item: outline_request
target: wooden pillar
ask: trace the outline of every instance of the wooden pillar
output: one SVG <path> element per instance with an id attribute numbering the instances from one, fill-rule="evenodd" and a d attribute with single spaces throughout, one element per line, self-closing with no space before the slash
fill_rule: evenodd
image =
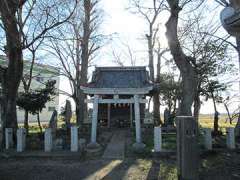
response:
<path id="1" fill-rule="evenodd" d="M 198 158 L 198 154 L 197 133 L 197 124 L 193 116 L 177 116 L 176 123 L 177 121 L 177 158 L 178 172 L 178 176 L 180 180 L 197 180 L 199 179 L 198 174 L 198 162 L 199 162 Z"/>
<path id="2" fill-rule="evenodd" d="M 94 100 L 93 109 L 92 118 L 92 122 L 91 137 L 91 143 L 96 143 L 97 133 L 97 128 L 98 112 L 98 103 L 99 97 L 98 95 L 94 95 Z"/>
<path id="3" fill-rule="evenodd" d="M 111 121 L 110 123 L 111 119 L 111 104 L 109 102 L 107 111 L 108 123 L 108 128 L 110 128 Z"/>

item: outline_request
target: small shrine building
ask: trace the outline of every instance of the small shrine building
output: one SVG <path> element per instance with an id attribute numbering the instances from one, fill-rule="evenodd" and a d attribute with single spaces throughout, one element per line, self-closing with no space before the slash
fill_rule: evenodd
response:
<path id="1" fill-rule="evenodd" d="M 147 70 L 145 66 L 137 66 L 133 67 L 97 67 L 93 73 L 91 82 L 81 87 L 81 88 L 85 94 L 89 95 L 92 99 L 86 99 L 86 103 L 93 103 L 91 135 L 91 145 L 93 146 L 97 145 L 96 139 L 98 123 L 109 128 L 112 127 L 129 127 L 135 124 L 136 136 L 136 140 L 135 147 L 141 147 L 145 145 L 142 143 L 141 134 L 141 124 L 143 121 L 145 109 L 145 103 L 147 103 L 146 97 L 150 92 L 153 88 L 153 86 L 149 79 L 149 75 Z"/>

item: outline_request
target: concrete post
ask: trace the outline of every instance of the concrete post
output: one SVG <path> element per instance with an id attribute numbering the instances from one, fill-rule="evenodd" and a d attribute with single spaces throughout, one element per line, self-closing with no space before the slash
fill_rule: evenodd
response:
<path id="1" fill-rule="evenodd" d="M 52 143 L 53 145 L 52 140 L 52 129 L 51 128 L 47 128 L 46 130 L 45 128 L 44 139 L 44 148 L 45 152 L 49 152 L 52 151 Z"/>
<path id="2" fill-rule="evenodd" d="M 235 149 L 235 139 L 234 128 L 232 127 L 228 127 L 230 128 L 226 128 L 227 135 L 226 136 L 226 142 L 227 140 L 226 144 L 227 142 L 227 148 L 231 149 Z"/>
<path id="3" fill-rule="evenodd" d="M 26 144 L 26 129 L 24 128 L 19 128 L 17 131 L 17 152 L 23 152 L 25 150 Z"/>
<path id="4" fill-rule="evenodd" d="M 161 127 L 154 127 L 154 152 L 160 152 L 162 149 L 162 138 L 161 131 Z"/>
<path id="5" fill-rule="evenodd" d="M 197 123 L 194 118 L 195 117 L 189 116 L 177 116 L 176 123 L 177 121 L 177 155 L 178 175 L 179 179 L 186 180 L 197 180 L 199 179 L 198 174 L 198 164 L 199 160 L 198 159 L 198 155 L 197 134 Z"/>
<path id="6" fill-rule="evenodd" d="M 207 150 L 212 150 L 212 141 L 211 128 L 205 128 L 204 131 L 204 145 Z"/>
<path id="7" fill-rule="evenodd" d="M 13 129 L 11 128 L 5 128 L 5 141 L 6 149 L 11 149 L 9 148 L 13 147 Z"/>
<path id="8" fill-rule="evenodd" d="M 134 95 L 134 108 L 135 118 L 135 122 L 136 138 L 136 143 L 133 144 L 133 146 L 136 150 L 140 150 L 144 148 L 145 146 L 146 145 L 142 143 L 141 133 L 141 129 L 140 114 L 140 110 L 139 95 Z"/>
<path id="9" fill-rule="evenodd" d="M 97 129 L 98 112 L 98 103 L 99 97 L 98 95 L 94 95 L 94 100 L 93 109 L 92 118 L 92 122 L 91 137 L 91 143 L 94 143 L 92 144 L 96 143 Z"/>
<path id="10" fill-rule="evenodd" d="M 76 126 L 72 126 L 71 129 L 71 151 L 73 152 L 77 152 L 78 150 L 78 128 Z"/>

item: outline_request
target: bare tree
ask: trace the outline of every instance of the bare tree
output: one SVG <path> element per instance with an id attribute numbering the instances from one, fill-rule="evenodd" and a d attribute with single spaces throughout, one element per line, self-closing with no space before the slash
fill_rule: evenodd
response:
<path id="1" fill-rule="evenodd" d="M 234 8 L 236 10 L 238 10 L 240 7 L 240 2 L 237 0 L 215 0 L 215 1 L 223 6 L 230 6 Z M 240 38 L 238 35 L 236 38 L 236 45 L 229 41 L 225 40 L 228 43 L 237 51 L 239 64 L 239 75 L 240 73 Z M 238 118 L 235 130 L 236 136 L 240 136 L 240 103 L 238 107 L 237 109 L 239 110 L 238 114 Z M 240 91 L 240 79 L 239 81 L 239 93 Z M 240 32 L 234 33 L 240 35 Z M 240 102 L 240 100 L 238 101 Z"/>
<path id="2" fill-rule="evenodd" d="M 4 76 L 3 88 L 5 93 L 6 111 L 4 117 L 4 127 L 10 127 L 14 128 L 14 132 L 16 132 L 17 125 L 16 108 L 16 101 L 17 93 L 20 82 L 22 78 L 23 68 L 23 51 L 32 45 L 37 41 L 45 36 L 47 32 L 53 29 L 67 21 L 71 16 L 74 10 L 78 0 L 76 0 L 73 6 L 70 14 L 65 14 L 65 6 L 70 2 L 66 0 L 59 1 L 53 0 L 48 2 L 40 0 L 41 1 L 11 0 L 4 0 L 0 2 L 1 26 L 5 33 L 6 42 L 5 51 L 7 55 L 8 59 L 8 67 Z M 31 34 L 25 35 L 29 32 L 28 30 L 33 27 L 33 23 L 35 28 L 34 29 Z M 39 26 L 35 26 L 36 24 Z"/>
<path id="3" fill-rule="evenodd" d="M 113 62 L 118 65 L 121 66 L 125 66 L 127 62 L 131 66 L 136 66 L 137 57 L 136 56 L 136 52 L 129 43 L 130 42 L 124 42 L 120 40 L 116 40 L 121 43 L 115 48 L 112 47 L 112 51 L 111 54 L 113 58 Z"/>
<path id="4" fill-rule="evenodd" d="M 150 4 L 147 3 L 139 0 L 132 0 L 134 1 L 130 1 L 132 6 L 133 6 L 133 10 L 132 12 L 137 14 L 144 18 L 144 19 L 147 23 L 148 27 L 148 32 L 145 36 L 147 40 L 148 46 L 148 57 L 149 63 L 148 63 L 150 74 L 150 79 L 153 83 L 155 82 L 154 63 L 154 49 L 156 44 L 158 32 L 159 30 L 159 24 L 160 26 L 158 19 L 160 15 L 160 14 L 165 8 L 164 4 L 164 0 L 152 0 Z M 162 122 L 160 118 L 160 109 L 159 111 L 160 104 L 159 97 L 159 93 L 155 92 L 153 95 L 153 110 L 154 122 L 155 126 L 162 124 Z"/>
<path id="5" fill-rule="evenodd" d="M 168 42 L 171 53 L 176 64 L 180 71 L 182 79 L 182 97 L 180 101 L 179 112 L 177 112 L 181 115 L 192 115 L 192 113 L 191 109 L 194 99 L 196 95 L 197 89 L 198 76 L 196 70 L 196 58 L 185 54 L 182 47 L 181 46 L 180 41 L 178 35 L 178 29 L 179 15 L 180 11 L 184 8 L 184 6 L 192 2 L 188 0 L 184 1 L 175 0 L 177 1 L 175 1 L 167 0 L 170 10 L 170 16 L 166 24 L 166 26 L 167 30 L 166 35 L 168 39 Z M 203 2 L 201 2 L 197 1 L 197 6 Z"/>
<path id="6" fill-rule="evenodd" d="M 86 84 L 88 79 L 88 68 L 95 56 L 96 51 L 101 47 L 101 40 L 103 36 L 99 34 L 98 29 L 102 21 L 102 13 L 98 6 L 98 0 L 85 0 L 77 6 L 77 10 L 72 17 L 65 26 L 63 26 L 56 31 L 52 36 L 50 42 L 50 46 L 51 50 L 49 52 L 55 56 L 59 61 L 59 66 L 62 71 L 62 75 L 68 78 L 71 88 L 72 92 L 68 95 L 71 96 L 75 102 L 76 106 L 77 123 L 82 126 L 83 121 L 87 114 L 87 107 L 85 101 L 86 96 L 80 88 L 80 86 Z"/>

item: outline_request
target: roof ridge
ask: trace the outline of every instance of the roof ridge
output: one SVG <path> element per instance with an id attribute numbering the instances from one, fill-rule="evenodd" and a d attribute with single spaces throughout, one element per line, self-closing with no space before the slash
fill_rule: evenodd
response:
<path id="1" fill-rule="evenodd" d="M 97 69 L 95 70 L 146 70 L 146 66 L 122 66 L 124 67 L 120 66 L 105 66 L 107 67 L 103 66 L 102 67 L 100 66 L 95 68 Z"/>

